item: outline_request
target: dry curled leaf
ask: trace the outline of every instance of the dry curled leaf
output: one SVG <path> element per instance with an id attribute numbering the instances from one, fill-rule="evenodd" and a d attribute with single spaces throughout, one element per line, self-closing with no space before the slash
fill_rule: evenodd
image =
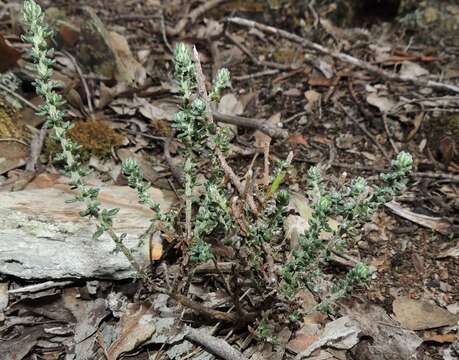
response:
<path id="1" fill-rule="evenodd" d="M 8 171 L 19 167 L 24 165 L 26 161 L 28 154 L 28 146 L 27 146 L 21 142 L 19 142 L 14 139 L 0 139 L 0 175 Z"/>
<path id="2" fill-rule="evenodd" d="M 135 350 L 138 346 L 143 344 L 153 335 L 156 330 L 151 306 L 148 302 L 139 305 L 133 304 L 128 305 L 127 311 L 121 318 L 119 324 L 120 329 L 119 330 L 120 335 L 114 343 L 112 343 L 107 352 L 107 356 L 108 360 L 116 360 L 123 354 Z"/>
<path id="3" fill-rule="evenodd" d="M 296 134 L 298 135 L 293 135 L 288 138 L 288 142 L 290 143 L 303 145 L 307 147 L 308 145 L 308 143 L 304 136 L 300 134 Z"/>

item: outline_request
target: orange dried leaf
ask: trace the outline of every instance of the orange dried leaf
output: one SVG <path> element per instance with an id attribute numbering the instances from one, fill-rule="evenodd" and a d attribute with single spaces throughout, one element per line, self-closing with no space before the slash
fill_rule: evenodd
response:
<path id="1" fill-rule="evenodd" d="M 304 137 L 303 135 L 299 134 L 295 135 L 293 135 L 288 138 L 288 142 L 295 144 L 300 144 L 306 146 L 308 146 L 308 142 L 307 141 Z"/>

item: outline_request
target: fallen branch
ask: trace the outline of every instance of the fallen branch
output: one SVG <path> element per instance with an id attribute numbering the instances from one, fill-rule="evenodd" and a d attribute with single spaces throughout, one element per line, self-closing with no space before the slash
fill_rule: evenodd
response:
<path id="1" fill-rule="evenodd" d="M 376 66 L 347 54 L 338 51 L 332 50 L 292 33 L 270 26 L 246 19 L 237 17 L 230 17 L 225 20 L 230 23 L 250 28 L 255 28 L 266 33 L 274 34 L 286 39 L 304 46 L 310 48 L 339 60 L 376 74 L 384 78 L 391 80 L 410 83 L 420 86 L 434 88 L 459 93 L 459 86 L 430 80 L 424 80 L 411 76 L 398 74 L 384 70 Z"/>
<path id="2" fill-rule="evenodd" d="M 60 282 L 52 281 L 47 281 L 42 283 L 30 285 L 19 288 L 9 290 L 8 292 L 11 296 L 11 294 L 28 293 L 32 293 L 50 289 L 56 287 L 64 287 L 70 285 L 74 283 L 73 281 L 58 281 Z"/>
<path id="3" fill-rule="evenodd" d="M 203 347 L 209 352 L 223 359 L 228 360 L 248 360 L 245 356 L 225 341 L 210 334 L 206 332 L 189 327 L 185 336 L 189 340 L 193 342 L 197 343 Z"/>
<path id="4" fill-rule="evenodd" d="M 248 74 L 239 76 L 232 76 L 232 80 L 237 81 L 253 80 L 254 79 L 265 76 L 277 75 L 280 71 L 277 69 L 267 69 L 269 70 L 265 70 L 258 72 Z"/>
<path id="5" fill-rule="evenodd" d="M 280 128 L 271 126 L 267 124 L 261 119 L 255 119 L 247 118 L 239 116 L 223 114 L 214 111 L 213 114 L 215 120 L 219 122 L 225 123 L 248 128 L 259 130 L 273 138 L 279 138 L 286 139 L 289 135 L 287 130 Z"/>
<path id="6" fill-rule="evenodd" d="M 225 35 L 230 41 L 244 53 L 245 53 L 254 64 L 254 65 L 268 67 L 280 70 L 294 70 L 298 69 L 298 66 L 292 65 L 294 64 L 288 65 L 282 64 L 274 62 L 260 60 L 251 53 L 249 49 L 239 42 L 237 38 L 233 35 L 227 32 Z"/>
<path id="7" fill-rule="evenodd" d="M 409 176 L 414 179 L 419 177 L 424 178 L 428 178 L 451 182 L 455 183 L 459 183 L 459 174 L 452 174 L 440 172 L 432 172 L 428 171 L 424 172 L 418 172 L 420 171 L 410 173 Z M 376 173 L 380 172 L 380 173 L 389 171 L 389 169 L 387 168 L 371 166 L 360 165 L 352 163 L 332 162 L 327 165 L 334 167 L 341 168 L 358 171 L 366 171 Z M 316 165 L 326 160 L 314 160 L 300 157 L 296 157 L 295 161 L 303 162 Z"/>
<path id="8" fill-rule="evenodd" d="M 192 10 L 191 12 L 178 21 L 178 22 L 173 28 L 169 27 L 166 27 L 166 34 L 170 36 L 175 36 L 181 33 L 185 28 L 189 22 L 194 23 L 201 16 L 208 11 L 222 4 L 229 0 L 210 0 L 206 1 L 201 5 Z"/>

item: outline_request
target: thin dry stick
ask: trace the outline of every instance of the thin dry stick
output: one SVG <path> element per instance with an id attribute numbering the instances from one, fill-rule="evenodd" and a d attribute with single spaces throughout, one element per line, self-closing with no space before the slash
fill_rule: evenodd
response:
<path id="1" fill-rule="evenodd" d="M 0 142 L 16 142 L 21 144 L 25 146 L 29 146 L 28 145 L 25 141 L 19 139 L 13 138 L 2 138 L 1 140 L 0 138 Z"/>
<path id="2" fill-rule="evenodd" d="M 448 181 L 456 183 L 459 183 L 459 175 L 446 173 L 436 172 L 412 172 L 408 175 L 413 178 L 417 178 L 421 177 L 434 179 Z M 328 164 L 333 167 L 341 168 L 358 171 L 379 172 L 386 172 L 390 171 L 390 169 L 378 167 L 368 166 L 338 162 L 333 162 Z M 307 159 L 305 158 L 297 158 L 295 161 L 303 162 L 316 165 L 320 163 L 321 161 Z"/>
<path id="3" fill-rule="evenodd" d="M 387 118 L 387 115 L 383 113 L 382 118 L 385 130 L 386 133 L 390 143 L 396 155 L 397 154 L 399 153 L 399 150 L 393 139 L 389 129 Z"/>
<path id="4" fill-rule="evenodd" d="M 406 105 L 415 103 L 432 102 L 436 101 L 437 102 L 444 105 L 445 101 L 447 103 L 451 102 L 456 104 L 459 105 L 459 96 L 438 96 L 434 97 L 430 97 L 420 98 L 408 99 L 400 102 L 392 107 L 389 111 L 390 114 L 397 114 L 398 109 Z"/>
<path id="5" fill-rule="evenodd" d="M 209 352 L 226 360 L 248 360 L 245 356 L 230 345 L 225 341 L 221 339 L 211 335 L 210 333 L 188 327 L 185 337 L 190 340 L 199 344 L 205 348 Z"/>
<path id="6" fill-rule="evenodd" d="M 170 53 L 173 54 L 174 52 L 169 42 L 167 37 L 165 24 L 164 17 L 164 10 L 165 9 L 161 8 L 160 13 L 160 18 L 161 32 L 163 40 L 163 41 L 165 44 Z"/>
<path id="7" fill-rule="evenodd" d="M 164 156 L 168 164 L 174 178 L 182 185 L 184 184 L 183 174 L 180 171 L 176 166 L 173 161 L 173 159 L 170 153 L 170 146 L 173 139 L 175 135 L 175 131 L 176 130 L 172 131 L 170 136 L 165 140 L 164 145 Z"/>
<path id="8" fill-rule="evenodd" d="M 30 285 L 19 288 L 8 290 L 8 294 L 32 293 L 40 291 L 46 290 L 57 287 L 64 287 L 70 285 L 74 283 L 73 281 L 47 281 L 42 283 Z"/>
<path id="9" fill-rule="evenodd" d="M 47 124 L 43 125 L 38 134 L 38 135 L 35 136 L 31 142 L 29 156 L 26 165 L 26 170 L 29 171 L 34 171 L 36 170 L 36 166 L 43 147 L 45 138 L 48 130 L 46 125 Z"/>
<path id="10" fill-rule="evenodd" d="M 267 70 L 239 76 L 234 76 L 233 75 L 232 80 L 237 81 L 242 81 L 255 79 L 259 77 L 274 75 L 280 74 L 278 73 L 281 72 L 277 69 L 269 69 Z"/>
<path id="11" fill-rule="evenodd" d="M 199 314 L 206 316 L 210 318 L 226 322 L 234 323 L 241 322 L 245 324 L 249 323 L 255 319 L 256 315 L 252 313 L 247 314 L 245 313 L 243 318 L 238 314 L 232 313 L 228 313 L 212 309 L 204 306 L 190 299 L 183 295 L 175 293 L 166 293 L 171 297 L 182 305 L 193 310 Z"/>
<path id="12" fill-rule="evenodd" d="M 220 269 L 218 265 L 218 263 L 215 258 L 212 258 L 215 268 L 218 274 L 222 279 L 226 290 L 228 294 L 232 299 L 236 309 L 237 313 L 241 316 L 245 313 L 242 309 L 240 305 L 239 299 L 232 290 L 230 285 L 224 275 Z"/>
<path id="13" fill-rule="evenodd" d="M 69 51 L 63 50 L 62 53 L 70 59 L 76 70 L 81 80 L 85 93 L 87 101 L 89 113 L 92 119 L 94 116 L 94 109 L 92 104 L 92 100 L 89 88 L 87 82 L 81 69 L 73 55 L 68 52 Z"/>
<path id="14" fill-rule="evenodd" d="M 459 86 L 430 80 L 424 80 L 411 76 L 398 74 L 384 70 L 378 67 L 356 58 L 338 51 L 332 50 L 294 34 L 274 27 L 265 25 L 254 21 L 237 17 L 230 17 L 225 21 L 249 28 L 255 28 L 264 32 L 276 35 L 315 50 L 323 54 L 325 54 L 344 62 L 351 64 L 360 68 L 376 74 L 384 78 L 391 80 L 410 83 L 423 87 L 427 87 L 459 93 Z"/>
<path id="15" fill-rule="evenodd" d="M 287 130 L 280 128 L 271 126 L 265 123 L 265 120 L 261 119 L 255 119 L 242 117 L 240 116 L 223 114 L 215 111 L 214 110 L 213 115 L 214 119 L 219 122 L 226 123 L 253 129 L 259 130 L 273 138 L 279 138 L 286 139 L 289 135 Z"/>
<path id="16" fill-rule="evenodd" d="M 193 47 L 193 55 L 195 62 L 196 74 L 196 78 L 199 96 L 207 103 L 209 109 L 211 108 L 210 103 L 205 85 L 204 77 L 198 53 L 196 47 Z M 240 195 L 242 195 L 244 191 L 242 184 L 237 176 L 227 162 L 222 152 L 217 148 L 215 148 L 216 154 L 222 168 L 233 184 L 236 188 Z M 254 213 L 258 212 L 255 202 L 249 198 L 248 202 L 251 209 Z M 211 111 L 208 111 L 208 122 L 214 123 L 213 115 Z"/>
<path id="17" fill-rule="evenodd" d="M 0 84 L 0 89 L 8 93 L 16 98 L 21 101 L 32 109 L 37 112 L 39 111 L 38 107 L 33 104 L 29 101 L 6 86 L 5 86 L 2 84 Z"/>
<path id="18" fill-rule="evenodd" d="M 264 147 L 264 174 L 263 179 L 265 188 L 267 189 L 269 185 L 269 168 L 270 164 L 269 160 L 270 146 L 270 142 L 267 142 Z"/>
<path id="19" fill-rule="evenodd" d="M 353 85 L 352 79 L 349 79 L 348 84 L 348 89 L 351 96 L 351 97 L 364 117 L 367 121 L 371 122 L 373 118 L 373 116 L 370 111 L 363 106 L 361 101 L 358 98 L 356 93 L 355 92 Z M 393 140 L 388 127 L 387 121 L 386 114 L 383 114 L 382 118 L 385 130 L 386 133 L 390 143 L 396 154 L 400 153 L 399 152 L 398 148 Z"/>
<path id="20" fill-rule="evenodd" d="M 272 68 L 280 70 L 294 70 L 298 69 L 298 66 L 281 64 L 279 63 L 267 61 L 261 61 L 256 58 L 247 47 L 246 47 L 237 40 L 232 34 L 227 32 L 225 35 L 230 41 L 244 53 L 248 56 L 253 63 L 258 66 L 263 66 Z"/>
<path id="21" fill-rule="evenodd" d="M 185 360 L 191 358 L 200 353 L 203 351 L 202 347 L 197 347 L 194 351 L 184 357 L 182 360 Z M 219 327 L 221 326 L 222 322 L 218 322 L 212 329 L 210 332 L 211 335 L 214 335 Z M 239 301 L 241 301 L 248 295 L 251 290 L 249 287 L 239 298 Z M 229 308 L 227 312 L 229 313 L 230 312 L 234 309 L 234 305 L 230 308 Z M 225 339 L 229 336 L 227 335 L 226 337 L 225 335 Z"/>
<path id="22" fill-rule="evenodd" d="M 358 126 L 361 130 L 377 147 L 381 152 L 385 158 L 389 161 L 391 160 L 385 149 L 382 146 L 376 139 L 368 130 L 365 125 L 356 120 L 348 111 L 345 107 L 338 103 L 339 106 L 351 121 Z"/>
<path id="23" fill-rule="evenodd" d="M 222 4 L 229 0 L 208 0 L 201 5 L 192 10 L 190 13 L 179 20 L 175 27 L 171 28 L 172 27 L 166 27 L 166 31 L 167 35 L 171 36 L 175 36 L 179 34 L 184 30 L 187 25 L 189 21 L 193 23 L 201 16 L 208 11 Z"/>

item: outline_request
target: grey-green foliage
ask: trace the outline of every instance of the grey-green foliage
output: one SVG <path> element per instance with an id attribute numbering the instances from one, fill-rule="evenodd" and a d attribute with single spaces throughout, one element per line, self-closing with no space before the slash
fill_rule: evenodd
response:
<path id="1" fill-rule="evenodd" d="M 79 201 L 84 203 L 86 207 L 79 212 L 82 217 L 96 218 L 97 222 L 97 229 L 94 235 L 96 239 L 107 231 L 116 244 L 116 251 L 122 251 L 135 267 L 140 270 L 130 252 L 122 243 L 127 234 L 117 235 L 112 229 L 114 219 L 120 209 L 103 209 L 98 199 L 99 189 L 87 185 L 84 178 L 90 171 L 81 163 L 79 154 L 80 146 L 71 140 L 67 135 L 67 131 L 72 127 L 71 123 L 65 120 L 66 113 L 65 102 L 61 95 L 56 90 L 62 85 L 52 79 L 53 71 L 52 67 L 54 63 L 53 56 L 54 51 L 48 44 L 52 38 L 53 32 L 46 22 L 45 15 L 40 6 L 32 0 L 25 0 L 22 9 L 23 22 L 25 33 L 22 39 L 32 46 L 27 50 L 34 63 L 34 68 L 36 75 L 34 83 L 37 94 L 43 98 L 43 105 L 40 106 L 38 114 L 46 118 L 45 126 L 52 130 L 51 137 L 60 144 L 61 152 L 56 154 L 56 160 L 63 161 L 64 165 L 64 171 L 70 178 L 70 184 L 72 188 L 77 190 L 77 194 L 70 202 Z M 152 202 L 147 193 L 149 185 L 144 182 L 138 165 L 135 161 L 127 161 L 123 168 L 127 174 L 130 185 L 138 191 L 140 202 L 145 204 L 155 211 L 159 220 L 171 220 L 160 212 L 159 205 Z"/>
<path id="2" fill-rule="evenodd" d="M 210 247 L 206 241 L 209 236 L 215 232 L 222 231 L 224 235 L 232 225 L 227 196 L 222 185 L 222 173 L 215 155 L 215 149 L 217 148 L 224 153 L 229 149 L 229 143 L 226 130 L 216 126 L 209 118 L 208 100 L 203 98 L 198 94 L 196 70 L 191 51 L 185 44 L 179 43 L 176 47 L 174 53 L 174 75 L 182 101 L 181 109 L 175 114 L 172 125 L 176 132 L 177 138 L 181 139 L 185 147 L 183 154 L 185 158 L 183 169 L 185 188 L 186 210 L 187 222 L 193 222 L 192 239 L 190 250 L 191 260 L 200 262 L 208 260 L 212 257 Z M 193 191 L 196 181 L 196 163 L 204 157 L 211 161 L 211 172 L 210 177 L 204 185 L 204 192 L 199 199 L 194 198 Z M 230 85 L 230 75 L 228 69 L 221 69 L 218 73 L 210 93 L 210 100 L 218 101 L 222 90 Z M 192 205 L 199 203 L 192 220 Z"/>
<path id="3" fill-rule="evenodd" d="M 253 274 L 259 272 L 266 263 L 266 248 L 282 242 L 285 236 L 283 226 L 288 213 L 289 193 L 285 190 L 279 190 L 286 175 L 292 156 L 279 163 L 266 191 L 255 190 L 263 201 L 263 207 L 259 214 L 254 214 L 242 200 L 241 218 L 237 219 L 230 205 L 230 192 L 226 189 L 220 160 L 229 147 L 229 141 L 225 128 L 220 128 L 210 121 L 212 101 L 218 101 L 223 89 L 231 85 L 229 71 L 224 68 L 218 72 L 208 99 L 202 98 L 198 91 L 197 73 L 190 49 L 185 44 L 177 44 L 174 55 L 174 74 L 183 103 L 173 120 L 173 126 L 184 145 L 184 159 L 183 168 L 186 226 L 183 231 L 173 212 L 164 213 L 156 203 L 151 200 L 148 191 L 150 184 L 144 180 L 137 161 L 129 160 L 123 164 L 122 169 L 128 180 L 129 186 L 137 190 L 139 201 L 154 211 L 153 225 L 159 224 L 162 231 L 168 231 L 178 237 L 185 232 L 189 242 L 189 256 L 194 263 L 213 259 L 209 241 L 216 239 L 226 242 L 232 239 L 234 245 L 247 253 Z M 309 222 L 309 229 L 299 240 L 299 248 L 292 250 L 291 256 L 279 273 L 283 290 L 289 295 L 294 295 L 303 285 L 315 289 L 316 281 L 323 273 L 323 268 L 332 253 L 342 251 L 349 240 L 360 231 L 362 224 L 368 221 L 377 208 L 403 191 L 408 173 L 412 165 L 411 155 L 401 152 L 392 164 L 393 171 L 381 176 L 382 185 L 371 188 L 363 178 L 356 178 L 347 185 L 334 189 L 326 184 L 319 169 L 314 167 L 309 170 L 308 175 L 313 214 Z M 87 206 L 81 211 L 81 215 L 98 219 L 96 237 L 107 231 L 120 249 L 133 264 L 132 254 L 122 245 L 126 234 L 117 235 L 112 231 L 113 220 L 119 209 L 102 209 L 98 200 L 99 190 L 88 186 L 83 180 L 88 171 L 81 163 L 78 154 L 79 146 L 67 137 L 67 132 L 71 125 L 65 118 L 64 100 L 56 90 L 61 85 L 52 80 L 53 50 L 47 46 L 52 34 L 41 8 L 32 0 L 25 0 L 23 10 L 24 27 L 26 32 L 23 38 L 32 46 L 28 51 L 34 62 L 37 75 L 35 83 L 37 93 L 45 100 L 38 113 L 46 117 L 46 126 L 51 129 L 53 138 L 58 141 L 62 150 L 56 157 L 64 162 L 64 169 L 71 179 L 71 186 L 79 191 L 72 201 L 82 201 Z M 365 281 L 369 275 L 369 269 L 363 264 L 358 264 L 340 280 L 335 281 L 330 293 L 320 305 L 325 308 L 339 298 L 346 295 L 354 285 Z M 203 185 L 204 191 L 201 195 L 195 196 L 197 163 L 204 158 L 209 159 L 210 175 Z M 339 218 L 340 226 L 333 230 L 329 224 L 329 216 Z M 325 239 L 322 235 L 323 231 L 332 234 Z"/>
<path id="4" fill-rule="evenodd" d="M 173 125 L 185 145 L 185 196 L 190 196 L 195 182 L 195 164 L 198 157 L 206 156 L 211 161 L 211 177 L 204 186 L 204 192 L 199 199 L 192 199 L 194 204 L 199 202 L 193 221 L 193 241 L 190 248 L 191 259 L 195 261 L 204 261 L 212 257 L 207 240 L 215 238 L 226 239 L 231 230 L 237 234 L 231 238 L 236 239 L 235 246 L 244 249 L 255 277 L 266 263 L 266 248 L 281 242 L 284 237 L 284 225 L 288 212 L 289 195 L 287 190 L 279 190 L 287 172 L 291 159 L 290 154 L 287 160 L 279 162 L 264 197 L 263 210 L 258 214 L 252 213 L 248 208 L 244 208 L 245 229 L 240 228 L 229 209 L 229 195 L 224 189 L 218 163 L 215 159 L 214 148 L 226 150 L 230 144 L 222 131 L 208 120 L 208 103 L 198 96 L 196 74 L 190 49 L 180 43 L 175 50 L 174 68 L 180 94 L 183 100 L 182 108 L 175 117 Z M 410 155 L 402 152 L 392 164 L 392 171 L 381 176 L 382 186 L 371 188 L 363 178 L 357 178 L 335 190 L 324 182 L 321 172 L 317 167 L 313 167 L 308 171 L 309 192 L 312 202 L 313 215 L 309 221 L 309 229 L 299 240 L 299 248 L 292 251 L 291 258 L 281 269 L 282 288 L 287 295 L 294 295 L 303 285 L 315 290 L 316 280 L 323 275 L 323 268 L 332 253 L 342 251 L 351 237 L 359 232 L 362 225 L 369 220 L 376 209 L 385 202 L 389 201 L 403 190 L 407 174 L 411 168 L 412 160 Z M 322 308 L 326 308 L 337 299 L 347 294 L 354 285 L 364 282 L 369 276 L 369 268 L 363 264 L 358 264 L 341 279 L 337 279 L 331 289 L 330 296 L 321 303 Z M 229 85 L 229 73 L 225 70 L 221 70 L 214 82 L 211 98 L 217 100 L 223 88 Z M 341 225 L 336 229 L 332 229 L 329 224 L 329 217 L 338 217 Z M 322 235 L 324 232 L 331 233 L 331 237 L 324 239 Z"/>
<path id="5" fill-rule="evenodd" d="M 64 170 L 71 180 L 70 185 L 78 190 L 78 194 L 74 197 L 74 201 L 83 201 L 87 208 L 81 211 L 81 216 L 99 217 L 100 209 L 100 204 L 98 200 L 98 189 L 92 188 L 86 185 L 82 178 L 88 174 L 87 169 L 81 164 L 79 154 L 80 146 L 67 137 L 67 132 L 72 126 L 65 118 L 64 101 L 62 97 L 56 90 L 61 85 L 52 79 L 54 59 L 52 59 L 53 51 L 48 45 L 53 33 L 46 21 L 44 11 L 32 0 L 25 0 L 22 11 L 25 33 L 22 39 L 32 46 L 27 50 L 34 63 L 34 67 L 36 74 L 35 85 L 37 94 L 43 98 L 44 102 L 40 107 L 38 114 L 47 118 L 45 126 L 52 129 L 52 138 L 61 145 L 61 152 L 56 154 L 56 159 L 64 162 Z M 112 224 L 111 217 L 116 211 L 112 210 L 100 217 L 101 222 L 97 234 L 99 235 Z"/>
<path id="6" fill-rule="evenodd" d="M 406 183 L 406 178 L 412 167 L 412 157 L 407 153 L 401 152 L 392 163 L 392 171 L 381 175 L 382 186 L 371 188 L 363 178 L 357 178 L 351 181 L 350 185 L 343 186 L 339 189 L 327 189 L 324 183 L 319 169 L 313 166 L 308 173 L 309 186 L 311 194 L 313 214 L 309 222 L 310 228 L 299 240 L 299 248 L 293 251 L 291 260 L 286 263 L 281 272 L 284 283 L 284 289 L 287 294 L 294 295 L 298 289 L 304 286 L 314 289 L 316 279 L 322 275 L 321 265 L 325 264 L 332 253 L 342 251 L 350 238 L 359 232 L 362 225 L 370 220 L 377 208 L 397 195 L 403 190 Z M 332 289 L 331 297 L 335 299 L 344 296 L 353 286 L 366 280 L 369 275 L 369 269 L 363 264 L 357 264 L 355 268 L 351 269 L 344 280 L 338 281 Z M 340 218 L 340 224 L 337 229 L 332 229 L 329 224 L 329 215 Z M 330 237 L 324 238 L 323 232 L 331 233 Z"/>
<path id="7" fill-rule="evenodd" d="M 174 223 L 176 215 L 174 211 L 170 210 L 167 212 L 163 211 L 158 203 L 153 201 L 148 192 L 151 186 L 150 182 L 145 181 L 139 164 L 136 159 L 128 159 L 123 162 L 122 167 L 123 174 L 127 177 L 128 182 L 128 186 L 136 190 L 138 197 L 138 202 L 141 204 L 146 206 L 151 209 L 154 213 L 152 220 L 154 229 L 157 224 L 157 228 L 169 234 L 174 234 Z M 142 237 L 139 244 L 140 245 L 144 239 Z"/>

